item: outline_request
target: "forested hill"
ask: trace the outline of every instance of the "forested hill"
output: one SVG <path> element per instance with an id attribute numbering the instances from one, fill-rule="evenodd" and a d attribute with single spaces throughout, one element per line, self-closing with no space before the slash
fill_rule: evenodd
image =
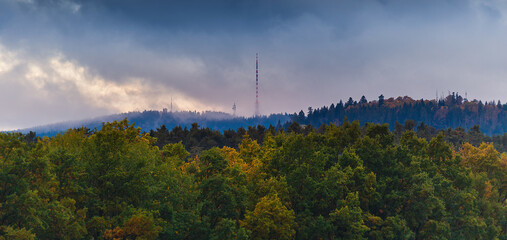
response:
<path id="1" fill-rule="evenodd" d="M 501 104 L 501 102 L 484 102 L 476 100 L 470 101 L 456 93 L 452 93 L 446 97 L 438 100 L 415 100 L 407 96 L 403 97 L 384 99 L 383 95 L 379 96 L 379 100 L 369 101 L 363 96 L 359 101 L 355 101 L 350 97 L 346 103 L 340 101 L 337 105 L 333 104 L 316 109 L 308 108 L 307 115 L 302 111 L 293 115 L 293 120 L 301 124 L 310 124 L 317 127 L 323 124 L 334 123 L 340 125 L 346 117 L 349 121 L 357 120 L 362 124 L 367 122 L 376 123 L 388 123 L 392 131 L 396 129 L 396 122 L 403 123 L 407 120 L 413 120 L 418 124 L 422 123 L 439 129 L 456 128 L 460 127 L 465 129 L 469 129 L 475 125 L 479 125 L 482 131 L 488 135 L 503 134 L 507 131 L 507 104 Z"/>
<path id="2" fill-rule="evenodd" d="M 38 136 L 53 136 L 59 133 L 65 132 L 67 129 L 85 127 L 93 130 L 95 128 L 100 129 L 103 122 L 107 122 L 120 121 L 126 118 L 146 132 L 156 129 L 163 125 L 170 129 L 178 126 L 190 128 L 193 123 L 197 123 L 204 128 L 208 128 L 222 132 L 229 129 L 237 129 L 241 127 L 246 128 L 249 126 L 254 126 L 259 125 L 267 127 L 271 125 L 275 126 L 279 125 L 279 127 L 290 120 L 290 114 L 272 114 L 268 116 L 251 117 L 249 118 L 234 116 L 228 113 L 211 111 L 200 112 L 192 111 L 171 112 L 163 111 L 147 110 L 142 112 L 131 112 L 98 117 L 91 119 L 58 123 L 17 130 L 22 133 L 36 132 Z"/>
<path id="3" fill-rule="evenodd" d="M 168 130 L 178 126 L 190 128 L 193 123 L 198 123 L 200 127 L 216 130 L 221 132 L 231 129 L 245 128 L 260 125 L 267 128 L 271 125 L 278 128 L 282 127 L 287 128 L 291 121 L 304 125 L 310 124 L 314 127 L 319 127 L 323 124 L 330 124 L 341 125 L 346 117 L 350 121 L 358 120 L 361 125 L 365 123 L 388 123 L 391 130 L 395 131 L 408 126 L 402 126 L 407 120 L 414 125 L 414 131 L 420 125 L 438 129 L 457 129 L 462 128 L 469 131 L 474 125 L 479 125 L 482 132 L 488 135 L 502 135 L 507 132 L 507 105 L 499 102 L 484 102 L 476 100 L 470 101 L 456 93 L 452 93 L 446 97 L 438 100 L 415 100 L 408 96 L 384 99 L 382 94 L 378 100 L 369 101 L 363 96 L 358 102 L 350 97 L 346 103 L 341 102 L 314 109 L 310 107 L 306 114 L 302 109 L 299 113 L 289 114 L 272 114 L 268 116 L 253 117 L 247 118 L 234 116 L 226 113 L 209 111 L 205 112 L 168 112 L 154 111 L 132 112 L 99 117 L 87 120 L 59 123 L 18 130 L 23 133 L 35 132 L 40 136 L 53 136 L 57 133 L 63 132 L 70 128 L 78 128 L 84 126 L 90 129 L 100 129 L 103 122 L 119 121 L 126 118 L 140 127 L 143 131 L 148 132 L 164 125 Z"/>

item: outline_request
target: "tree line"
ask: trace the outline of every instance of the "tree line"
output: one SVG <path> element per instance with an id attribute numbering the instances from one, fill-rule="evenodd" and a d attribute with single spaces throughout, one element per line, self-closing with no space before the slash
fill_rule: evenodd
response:
<path id="1" fill-rule="evenodd" d="M 418 123 L 423 122 L 438 129 L 456 128 L 460 127 L 468 130 L 475 125 L 479 125 L 485 134 L 491 135 L 507 133 L 507 105 L 500 102 L 484 102 L 477 100 L 469 100 L 456 93 L 452 93 L 446 97 L 435 100 L 415 100 L 407 96 L 403 97 L 385 99 L 383 95 L 379 96 L 378 100 L 368 101 L 363 95 L 358 103 L 351 97 L 344 103 L 343 101 L 316 109 L 308 108 L 308 112 L 301 111 L 293 114 L 292 120 L 305 125 L 310 124 L 314 126 L 318 126 L 331 123 L 340 124 L 345 117 L 351 120 L 358 120 L 361 124 L 368 123 L 387 123 L 391 126 L 391 130 L 394 130 L 395 122 L 403 123 L 408 120 L 414 120 Z"/>
<path id="2" fill-rule="evenodd" d="M 155 145 L 162 149 L 165 144 L 182 142 L 186 149 L 193 156 L 203 150 L 209 149 L 213 147 L 228 147 L 237 148 L 241 142 L 245 134 L 260 143 L 264 142 L 264 138 L 268 133 L 272 136 L 286 132 L 307 135 L 311 133 L 316 133 L 323 134 L 330 125 L 322 124 L 317 128 L 312 125 L 302 125 L 297 122 L 289 122 L 275 126 L 271 125 L 264 127 L 264 125 L 250 126 L 248 128 L 228 129 L 222 132 L 208 127 L 202 127 L 197 123 L 193 123 L 190 128 L 177 126 L 170 130 L 164 125 L 148 132 L 150 136 L 156 138 Z M 479 125 L 472 126 L 468 131 L 461 127 L 442 129 L 437 129 L 422 122 L 418 124 L 413 120 L 407 120 L 402 124 L 396 121 L 392 132 L 395 137 L 395 142 L 398 143 L 402 135 L 406 131 L 414 131 L 419 138 L 423 138 L 428 141 L 440 134 L 442 134 L 446 142 L 451 144 L 453 149 L 457 149 L 466 142 L 470 143 L 474 146 L 478 146 L 484 142 L 493 144 L 498 151 L 503 152 L 507 152 L 507 134 L 490 136 L 483 133 Z M 361 132 L 364 133 L 370 124 L 367 123 L 361 126 Z"/>
<path id="3" fill-rule="evenodd" d="M 173 130 L 167 143 L 156 143 L 160 140 L 125 120 L 120 122 L 104 123 L 100 130 L 70 129 L 65 133 L 42 138 L 16 133 L 0 133 L 0 239 L 505 239 L 507 235 L 507 208 L 506 204 L 507 154 L 498 152 L 492 143 L 472 144 L 465 142 L 456 148 L 447 142 L 443 131 L 428 140 L 409 127 L 399 135 L 386 124 L 369 124 L 361 126 L 358 121 L 327 125 L 315 129 L 294 124 L 287 127 L 291 130 L 269 129 L 256 136 L 260 127 L 239 130 L 240 138 L 232 138 L 237 145 L 230 148 L 226 142 L 192 141 L 207 129 Z M 192 154 L 187 150 L 196 144 L 211 144 Z"/>
<path id="4" fill-rule="evenodd" d="M 306 113 L 302 109 L 299 113 L 289 114 L 272 114 L 268 116 L 244 117 L 235 116 L 222 112 L 200 112 L 192 111 L 174 112 L 147 110 L 140 112 L 132 112 L 100 117 L 87 120 L 53 124 L 20 130 L 23 134 L 32 131 L 36 132 L 41 136 L 53 136 L 70 128 L 85 126 L 92 129 L 101 127 L 102 122 L 120 121 L 125 118 L 134 123 L 144 131 L 155 130 L 164 124 L 169 130 L 179 126 L 191 128 L 193 123 L 197 122 L 203 127 L 222 132 L 231 129 L 245 128 L 260 125 L 267 129 L 271 124 L 278 129 L 282 127 L 286 129 L 293 121 L 303 125 L 311 125 L 318 128 L 323 124 L 331 124 L 339 125 L 348 119 L 349 121 L 358 120 L 362 126 L 366 123 L 388 123 L 391 130 L 395 130 L 396 122 L 404 124 L 407 120 L 414 120 L 416 125 L 423 123 L 438 130 L 462 128 L 467 131 L 476 125 L 480 126 L 483 133 L 489 136 L 502 135 L 507 132 L 507 105 L 500 102 L 484 102 L 477 100 L 469 100 L 456 93 L 452 93 L 446 97 L 435 100 L 415 100 L 407 96 L 385 99 L 383 95 L 379 96 L 378 100 L 368 101 L 364 96 L 357 102 L 351 96 L 346 102 L 340 101 L 336 104 L 314 109 L 310 107 Z"/>

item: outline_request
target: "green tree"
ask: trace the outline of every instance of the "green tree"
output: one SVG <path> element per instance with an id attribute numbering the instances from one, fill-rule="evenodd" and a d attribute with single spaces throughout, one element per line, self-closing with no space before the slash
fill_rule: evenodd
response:
<path id="1" fill-rule="evenodd" d="M 245 218 L 241 223 L 244 227 L 251 231 L 251 235 L 252 239 L 293 239 L 295 232 L 295 224 L 294 220 L 295 218 L 294 211 L 287 209 L 282 203 L 276 194 L 275 195 L 271 195 L 261 198 L 253 211 L 247 211 Z"/>
<path id="2" fill-rule="evenodd" d="M 364 224 L 363 217 L 363 212 L 359 205 L 359 199 L 357 193 L 349 193 L 345 200 L 340 201 L 336 210 L 330 213 L 330 218 L 333 224 L 335 235 L 343 239 L 366 239 L 362 236 L 370 229 Z"/>

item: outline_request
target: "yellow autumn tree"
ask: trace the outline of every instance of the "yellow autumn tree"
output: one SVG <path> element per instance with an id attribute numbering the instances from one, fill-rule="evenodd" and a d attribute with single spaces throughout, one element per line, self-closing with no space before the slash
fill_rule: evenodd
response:
<path id="1" fill-rule="evenodd" d="M 262 163 L 260 159 L 261 157 L 261 148 L 257 142 L 257 141 L 253 140 L 247 135 L 245 135 L 239 147 L 239 157 L 243 163 L 242 168 L 245 172 L 249 181 L 252 182 L 256 182 L 263 178 L 264 176 L 263 172 L 261 171 Z"/>
<path id="2" fill-rule="evenodd" d="M 261 152 L 261 149 L 257 141 L 253 140 L 248 136 L 250 135 L 245 135 L 240 145 L 239 146 L 240 152 L 240 156 L 245 162 L 251 164 L 254 159 L 258 159 L 259 156 Z"/>
<path id="3" fill-rule="evenodd" d="M 17 229 L 10 226 L 2 226 L 0 229 L 1 230 L 5 232 L 4 236 L 0 236 L 0 240 L 35 240 L 36 238 L 35 233 L 34 235 L 31 231 L 24 228 Z"/>
<path id="4" fill-rule="evenodd" d="M 252 239 L 293 239 L 295 234 L 295 216 L 294 211 L 286 208 L 282 203 L 276 194 L 262 197 L 256 205 L 254 211 L 247 211 L 244 221 L 241 221 L 241 225 L 251 231 L 251 235 Z"/>
<path id="5" fill-rule="evenodd" d="M 125 223 L 123 227 L 117 227 L 111 230 L 106 230 L 103 236 L 104 239 L 110 239 L 114 240 L 127 239 L 150 240 L 157 239 L 158 235 L 162 230 L 162 228 L 156 224 L 156 222 L 151 214 L 142 211 L 139 213 L 134 215 Z"/>
<path id="6" fill-rule="evenodd" d="M 228 161 L 228 168 L 232 168 L 236 166 L 245 171 L 249 168 L 249 165 L 244 162 L 242 158 L 240 158 L 240 154 L 236 151 L 236 149 L 230 147 L 224 146 L 224 147 L 220 149 L 220 151 Z"/>
<path id="7" fill-rule="evenodd" d="M 484 184 L 484 193 L 485 197 L 491 197 L 492 193 L 491 194 L 492 189 L 498 189 L 500 201 L 506 200 L 507 180 L 507 156 L 505 153 L 501 155 L 499 153 L 494 147 L 492 143 L 482 143 L 478 148 L 468 143 L 464 143 L 460 149 L 460 155 L 462 159 L 462 164 L 470 168 L 475 174 L 486 174 L 490 180 L 486 181 Z"/>
<path id="8" fill-rule="evenodd" d="M 460 151 L 462 158 L 462 163 L 467 166 L 470 167 L 473 172 L 482 172 L 491 173 L 499 166 L 500 162 L 499 158 L 499 154 L 494 147 L 492 143 L 482 143 L 479 147 L 475 147 L 468 143 L 464 143 L 461 148 Z"/>

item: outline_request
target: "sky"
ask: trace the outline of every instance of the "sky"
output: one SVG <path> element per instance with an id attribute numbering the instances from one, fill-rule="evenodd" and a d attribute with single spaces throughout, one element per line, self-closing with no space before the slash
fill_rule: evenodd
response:
<path id="1" fill-rule="evenodd" d="M 293 112 L 310 107 L 316 108 L 351 98 L 358 100 L 364 94 L 368 100 L 376 100 L 381 93 L 387 97 L 410 96 L 416 99 L 434 99 L 437 93 L 459 92 L 471 99 L 507 102 L 507 2 L 500 0 L 342 0 L 303 1 L 299 0 L 96 0 L 0 0 L 0 130 L 18 129 L 57 122 L 82 119 L 115 113 L 169 108 L 172 99 L 174 110 L 218 111 L 231 112 L 235 102 L 238 115 L 253 116 L 255 107 L 255 54 L 259 52 L 259 100 L 261 114 Z"/>

